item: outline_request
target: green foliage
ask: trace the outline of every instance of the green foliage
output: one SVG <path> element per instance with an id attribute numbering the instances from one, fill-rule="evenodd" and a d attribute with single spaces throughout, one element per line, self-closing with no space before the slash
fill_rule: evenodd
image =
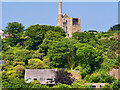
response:
<path id="1" fill-rule="evenodd" d="M 2 50 L 2 40 L 0 36 L 0 53 Z M 1 55 L 0 58 L 1 60 Z"/>
<path id="2" fill-rule="evenodd" d="M 3 71 L 2 76 L 2 78 L 6 80 L 7 81 L 9 81 L 15 78 L 15 77 L 18 78 L 23 78 L 24 76 L 24 68 L 25 70 L 24 66 L 20 65 L 18 65 L 14 67 L 12 66 L 14 65 L 9 65 L 4 67 L 6 68 L 4 70 L 6 71 Z"/>
<path id="3" fill-rule="evenodd" d="M 51 58 L 50 59 L 50 66 L 52 67 L 65 68 L 63 67 L 69 68 L 70 67 L 68 63 L 69 61 L 72 57 L 72 51 L 73 53 L 75 49 L 73 45 L 76 43 L 77 43 L 77 41 L 73 39 L 64 38 L 62 41 L 57 41 L 57 42 L 52 44 L 52 45 L 48 51 L 48 53 L 47 57 Z"/>
<path id="4" fill-rule="evenodd" d="M 49 88 L 49 86 L 45 85 L 41 85 L 39 81 L 34 81 L 30 83 L 25 83 L 23 78 L 24 76 L 24 71 L 26 68 L 31 69 L 35 69 L 56 68 L 65 68 L 66 70 L 67 71 L 61 70 L 57 72 L 56 81 L 57 85 L 55 85 L 51 88 L 60 88 L 64 89 L 71 88 L 87 88 L 91 89 L 92 85 L 87 85 L 85 84 L 88 80 L 88 82 L 99 83 L 97 82 L 106 83 L 111 83 L 110 85 L 103 87 L 106 88 L 111 88 L 118 90 L 119 86 L 119 80 L 116 80 L 114 77 L 107 74 L 112 68 L 117 68 L 120 64 L 119 56 L 116 55 L 116 53 L 119 54 L 119 43 L 120 45 L 119 38 L 119 24 L 114 26 L 107 32 L 99 33 L 100 32 L 93 33 L 93 31 L 85 32 L 79 32 L 73 33 L 73 37 L 71 38 L 65 38 L 65 32 L 62 28 L 57 26 L 58 27 L 43 25 L 32 25 L 26 29 L 24 33 L 24 26 L 21 25 L 23 24 L 16 22 L 12 22 L 14 23 L 9 23 L 7 27 L 4 29 L 4 33 L 8 33 L 9 35 L 1 41 L 1 38 L 0 41 L 0 47 L 2 44 L 2 50 L 3 50 L 0 54 L 0 55 L 4 61 L 5 59 L 5 65 L 0 66 L 4 71 L 2 73 L 2 78 L 3 88 L 7 88 L 6 89 L 10 88 L 14 89 L 16 88 L 20 89 L 25 88 L 30 88 L 34 89 L 39 88 Z M 66 72 L 68 71 L 72 71 L 73 69 L 81 71 L 78 73 L 81 74 L 83 79 L 87 80 L 87 81 L 79 80 L 74 81 L 70 73 Z M 67 84 L 71 84 L 72 85 L 67 85 Z M 22 47 L 21 45 L 22 42 Z M 1 51 L 1 47 L 0 50 Z"/>
<path id="5" fill-rule="evenodd" d="M 72 38 L 76 39 L 81 43 L 87 43 L 92 40 L 95 40 L 95 34 L 94 33 L 84 32 L 76 32 L 72 34 Z"/>
<path id="6" fill-rule="evenodd" d="M 17 89 L 28 88 L 28 87 L 24 81 L 24 79 L 14 78 L 15 79 L 11 79 L 9 82 L 5 80 L 2 80 L 2 88 L 5 89 Z"/>
<path id="7" fill-rule="evenodd" d="M 87 75 L 84 79 L 91 83 L 111 83 L 115 81 L 116 80 L 115 77 L 109 75 L 105 73 L 99 73 L 101 74 L 97 73 L 98 74 L 93 73 L 92 75 Z"/>
<path id="8" fill-rule="evenodd" d="M 88 85 L 84 84 L 87 82 L 83 80 L 77 80 L 73 82 L 71 86 L 73 87 L 71 88 L 76 88 L 85 89 L 85 88 L 90 90 L 94 90 L 92 88 L 92 85 Z"/>
<path id="9" fill-rule="evenodd" d="M 104 60 L 101 65 L 101 67 L 99 71 L 108 71 L 114 67 L 118 64 L 118 59 L 104 59 Z"/>
<path id="10" fill-rule="evenodd" d="M 26 39 L 25 44 L 26 48 L 32 50 L 30 49 L 35 50 L 37 50 L 39 45 L 42 44 L 44 38 L 47 31 L 51 30 L 57 32 L 61 33 L 62 36 L 66 36 L 63 29 L 59 27 L 50 26 L 44 25 L 40 25 L 36 24 L 38 25 L 32 25 L 26 29 L 25 30 L 25 35 Z"/>
<path id="11" fill-rule="evenodd" d="M 23 89 L 21 90 L 26 89 L 32 89 L 45 88 L 49 88 L 49 86 L 45 85 L 38 84 L 34 83 L 25 83 L 24 81 L 24 77 L 23 79 L 15 78 L 9 81 L 3 80 L 2 81 L 2 89 Z"/>
<path id="12" fill-rule="evenodd" d="M 50 31 L 52 30 L 48 31 L 47 31 L 45 35 L 45 37 L 42 43 L 39 47 L 39 50 L 43 52 L 47 53 L 49 48 L 50 48 L 53 43 L 56 43 L 56 41 L 63 41 L 61 40 L 65 37 L 63 36 L 62 35 L 60 32 Z"/>
<path id="13" fill-rule="evenodd" d="M 32 50 L 30 51 L 31 53 L 30 54 L 32 58 L 35 58 L 42 59 L 42 58 L 45 54 L 44 53 L 40 53 L 39 50 Z"/>
<path id="14" fill-rule="evenodd" d="M 32 89 L 46 89 L 50 87 L 46 85 L 45 85 L 32 83 L 32 85 L 31 83 L 29 88 Z"/>
<path id="15" fill-rule="evenodd" d="M 75 45 L 77 49 L 76 52 L 77 57 L 76 55 L 77 63 L 78 66 L 79 64 L 82 68 L 82 71 L 80 71 L 82 76 L 83 77 L 88 74 L 92 73 L 96 68 L 99 68 L 99 64 L 102 60 L 101 54 L 102 56 L 102 51 L 101 50 L 97 50 L 97 49 L 87 44 L 82 44 L 80 43 Z"/>
<path id="16" fill-rule="evenodd" d="M 120 80 L 117 80 L 112 83 L 112 88 L 115 90 L 119 90 L 120 88 Z"/>
<path id="17" fill-rule="evenodd" d="M 3 30 L 5 34 L 11 35 L 12 36 L 8 36 L 6 39 L 5 37 L 6 41 L 6 42 L 3 43 L 7 43 L 9 45 L 14 46 L 19 42 L 21 41 L 21 38 L 23 34 L 24 30 L 24 26 L 20 23 L 16 22 L 11 22 L 13 23 L 8 23 L 8 27 L 7 25 L 4 30 Z"/>
<path id="18" fill-rule="evenodd" d="M 118 25 L 114 25 L 114 26 L 110 28 L 113 32 L 120 30 L 120 24 L 116 24 Z"/>
<path id="19" fill-rule="evenodd" d="M 46 63 L 42 61 L 39 59 L 29 59 L 28 62 L 28 68 L 31 69 L 40 69 L 47 68 L 49 67 L 45 64 Z"/>
<path id="20" fill-rule="evenodd" d="M 14 61 L 22 62 L 20 61 L 27 63 L 27 61 L 30 57 L 30 51 L 22 48 L 20 47 L 10 47 L 10 49 L 8 49 L 5 53 L 3 50 L 2 54 L 2 58 L 5 60 Z"/>
<path id="21" fill-rule="evenodd" d="M 64 90 L 64 88 L 72 88 L 70 85 L 58 83 L 58 84 L 53 86 L 52 88 L 62 88 Z"/>

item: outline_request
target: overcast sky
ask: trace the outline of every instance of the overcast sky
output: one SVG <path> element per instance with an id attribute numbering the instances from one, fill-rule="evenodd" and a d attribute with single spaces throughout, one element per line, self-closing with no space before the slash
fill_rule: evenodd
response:
<path id="1" fill-rule="evenodd" d="M 81 31 L 90 30 L 104 31 L 108 31 L 109 28 L 116 24 L 118 24 L 118 3 L 116 2 L 63 2 L 62 5 L 63 14 L 65 13 L 70 17 L 81 18 Z M 25 27 L 26 28 L 30 26 L 31 25 L 39 24 L 42 25 L 50 25 L 57 26 L 57 22 L 58 6 L 58 2 L 3 2 L 2 5 L 2 29 L 4 29 L 7 25 L 7 23 L 12 22 L 17 22 L 22 23 Z"/>

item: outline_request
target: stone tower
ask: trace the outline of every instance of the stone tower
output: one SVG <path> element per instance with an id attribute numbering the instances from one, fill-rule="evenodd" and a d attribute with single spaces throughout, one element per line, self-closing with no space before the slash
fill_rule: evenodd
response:
<path id="1" fill-rule="evenodd" d="M 77 32 L 81 32 L 80 18 L 74 18 L 70 17 L 66 14 L 63 15 L 62 12 L 62 2 L 59 2 L 58 13 L 58 26 L 62 27 L 65 31 L 67 35 L 67 37 L 72 37 L 72 33 Z"/>

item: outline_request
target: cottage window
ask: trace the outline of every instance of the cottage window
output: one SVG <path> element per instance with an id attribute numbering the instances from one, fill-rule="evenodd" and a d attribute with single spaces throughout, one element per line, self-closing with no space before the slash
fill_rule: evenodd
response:
<path id="1" fill-rule="evenodd" d="M 96 86 L 94 85 L 92 85 L 92 88 L 96 88 Z"/>
<path id="2" fill-rule="evenodd" d="M 54 80 L 51 78 L 47 78 L 47 80 Z"/>
<path id="3" fill-rule="evenodd" d="M 37 80 L 37 78 L 34 78 L 34 80 Z"/>

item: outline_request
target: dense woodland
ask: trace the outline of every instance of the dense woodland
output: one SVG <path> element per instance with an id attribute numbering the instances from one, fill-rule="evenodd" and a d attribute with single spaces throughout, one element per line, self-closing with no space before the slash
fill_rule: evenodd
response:
<path id="1" fill-rule="evenodd" d="M 8 24 L 3 31 L 6 34 L 8 34 L 6 38 L 2 39 L 0 43 L 1 45 L 1 50 L 0 55 L 2 56 L 1 60 L 5 60 L 5 64 L 1 67 L 3 71 L 2 74 L 2 88 L 56 88 L 89 88 L 89 89 L 93 86 L 89 85 L 85 85 L 85 83 L 101 83 L 109 83 L 109 84 L 102 88 L 114 88 L 117 90 L 120 88 L 120 80 L 116 80 L 114 76 L 111 76 L 107 73 L 113 68 L 119 68 L 120 64 L 119 53 L 120 55 L 120 46 L 119 48 L 120 42 L 120 24 L 109 27 L 111 28 L 106 32 L 100 32 L 89 30 L 88 30 L 84 32 L 77 32 L 73 33 L 71 38 L 66 38 L 66 36 L 65 31 L 60 27 L 56 26 L 38 25 L 40 24 L 32 25 L 25 29 L 25 25 L 24 27 L 21 23 L 15 22 L 11 22 L 13 23 L 8 23 Z M 56 84 L 52 86 L 40 84 L 38 81 L 34 81 L 30 83 L 25 83 L 24 78 L 24 70 L 26 69 L 58 69 L 56 81 Z M 79 73 L 78 73 L 81 77 L 81 79 L 77 80 L 72 77 L 73 70 L 79 71 Z"/>

